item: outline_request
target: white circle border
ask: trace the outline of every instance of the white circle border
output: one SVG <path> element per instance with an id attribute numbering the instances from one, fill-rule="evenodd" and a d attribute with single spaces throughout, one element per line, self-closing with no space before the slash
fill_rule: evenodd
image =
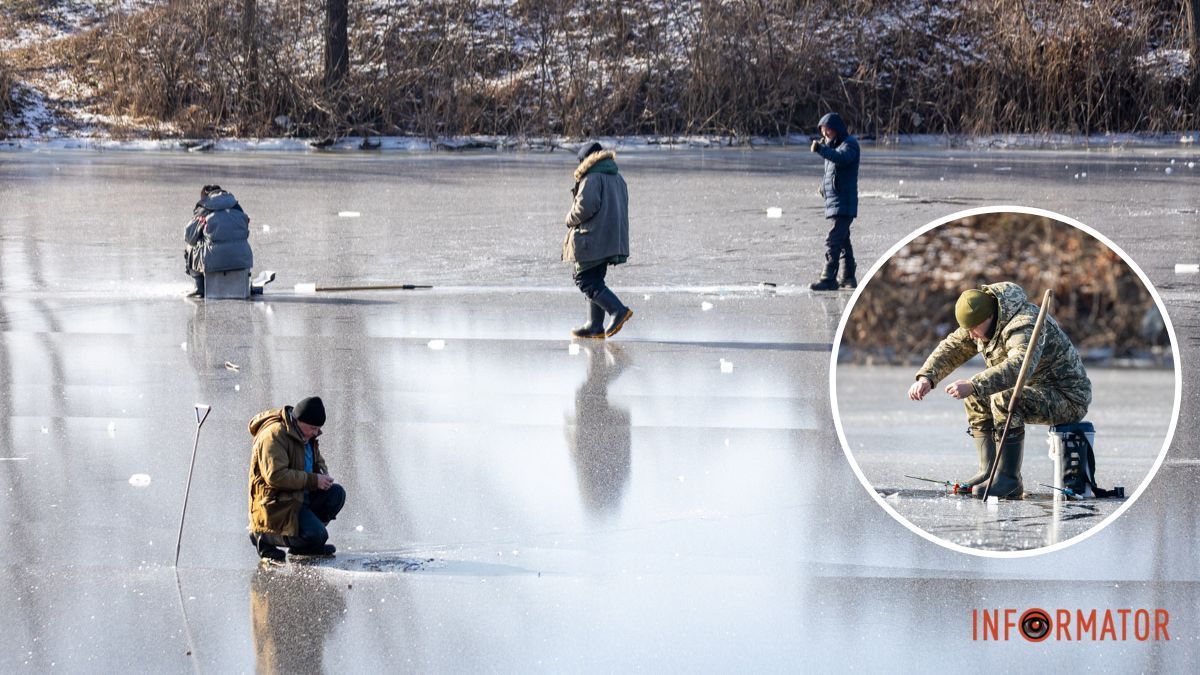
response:
<path id="1" fill-rule="evenodd" d="M 835 427 L 844 454 L 860 482 L 879 506 L 911 531 L 929 541 L 960 553 L 993 558 L 1025 558 L 1058 551 L 1088 538 L 1106 527 L 1117 519 L 1137 500 L 1150 484 L 1164 461 L 1173 439 L 1181 407 L 1182 391 L 1182 376 L 1177 337 L 1167 310 L 1157 290 L 1142 270 L 1122 249 L 1103 234 L 1077 220 L 1049 210 L 1015 205 L 997 205 L 962 210 L 937 219 L 914 231 L 893 246 L 873 264 L 846 304 L 833 341 L 830 360 L 830 398 Z M 853 307 L 875 274 L 902 248 L 923 234 L 950 222 L 977 215 L 1012 212 L 1021 213 L 1049 218 L 1084 231 L 1101 242 L 1118 255 L 1137 275 L 1153 299 L 1163 319 L 1171 344 L 1174 375 L 1174 402 L 1170 421 L 1162 448 L 1151 468 L 1132 495 L 1104 520 L 1078 535 L 1051 545 L 1016 551 L 995 551 L 971 548 L 940 538 L 917 526 L 903 516 L 884 500 L 870 483 L 852 453 L 842 425 L 837 398 L 836 375 L 842 337 Z"/>

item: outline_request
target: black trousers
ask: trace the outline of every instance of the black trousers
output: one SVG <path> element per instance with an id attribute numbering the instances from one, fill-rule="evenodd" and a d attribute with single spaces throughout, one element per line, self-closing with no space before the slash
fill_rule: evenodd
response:
<path id="1" fill-rule="evenodd" d="M 854 216 L 835 216 L 830 218 L 831 224 L 825 241 L 826 249 L 826 263 L 823 278 L 833 279 L 838 277 L 839 262 L 844 261 L 842 268 L 843 277 L 855 275 L 856 271 L 856 264 L 850 239 L 851 224 L 854 220 Z"/>
<path id="2" fill-rule="evenodd" d="M 595 300 L 598 295 L 606 290 L 605 278 L 608 266 L 607 262 L 573 274 L 573 280 L 577 286 L 589 300 Z"/>

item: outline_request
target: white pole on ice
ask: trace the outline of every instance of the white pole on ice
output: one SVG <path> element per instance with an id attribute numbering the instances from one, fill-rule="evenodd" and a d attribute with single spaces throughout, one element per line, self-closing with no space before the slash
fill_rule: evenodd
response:
<path id="1" fill-rule="evenodd" d="M 198 446 L 198 441 L 202 425 L 211 411 L 211 406 L 203 404 L 196 404 L 194 405 L 197 422 L 195 438 L 185 491 L 185 495 L 178 534 L 174 565 L 177 569 L 180 553 L 184 522 L 186 515 L 186 509 L 190 492 L 190 488 Z"/>

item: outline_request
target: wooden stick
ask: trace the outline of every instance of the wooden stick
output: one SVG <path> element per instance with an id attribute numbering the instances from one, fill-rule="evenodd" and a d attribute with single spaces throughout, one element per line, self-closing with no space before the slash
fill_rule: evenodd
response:
<path id="1" fill-rule="evenodd" d="M 1001 454 L 1001 450 L 1009 432 L 1012 416 L 1018 405 L 1020 396 L 1024 385 L 1033 353 L 1038 347 L 1041 331 L 1053 297 L 1052 290 L 1047 290 L 1044 295 L 1041 307 L 1035 323 L 1028 347 L 1021 366 L 1008 406 L 1009 411 L 1002 434 L 997 444 L 997 451 L 989 472 L 989 477 L 983 498 L 985 502 L 989 495 L 991 486 L 997 471 Z"/>

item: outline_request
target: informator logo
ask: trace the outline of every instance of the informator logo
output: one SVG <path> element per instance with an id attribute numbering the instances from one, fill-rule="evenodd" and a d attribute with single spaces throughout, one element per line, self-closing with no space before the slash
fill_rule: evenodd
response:
<path id="1" fill-rule="evenodd" d="M 1050 611 L 1039 608 L 1020 609 L 1010 608 L 973 609 L 971 616 L 971 633 L 973 641 L 1007 641 L 1021 639 L 1033 643 L 1048 641 L 1083 642 L 1165 641 L 1170 639 L 1168 628 L 1170 617 L 1169 611 L 1161 608 L 1149 609 L 1057 609 Z"/>

